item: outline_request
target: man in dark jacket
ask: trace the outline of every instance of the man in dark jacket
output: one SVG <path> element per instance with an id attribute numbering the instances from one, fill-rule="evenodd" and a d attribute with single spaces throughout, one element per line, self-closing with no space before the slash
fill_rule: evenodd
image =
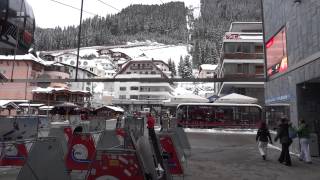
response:
<path id="1" fill-rule="evenodd" d="M 285 165 L 290 166 L 291 166 L 291 160 L 289 152 L 289 148 L 292 142 L 292 140 L 289 136 L 289 126 L 288 121 L 286 118 L 282 118 L 281 120 L 281 124 L 279 126 L 279 130 L 278 128 L 277 134 L 274 140 L 275 141 L 277 141 L 279 138 L 282 145 L 282 149 L 281 154 L 278 160 L 281 163 L 285 162 Z"/>

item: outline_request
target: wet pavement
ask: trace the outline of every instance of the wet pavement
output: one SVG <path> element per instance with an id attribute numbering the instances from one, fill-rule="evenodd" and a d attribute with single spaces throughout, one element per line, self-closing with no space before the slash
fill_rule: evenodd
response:
<path id="1" fill-rule="evenodd" d="M 262 160 L 257 148 L 255 140 L 255 135 L 231 134 L 223 134 L 197 133 L 189 132 L 188 135 L 192 148 L 192 153 L 187 163 L 186 174 L 184 178 L 186 180 L 198 179 L 205 180 L 272 180 L 320 180 L 320 158 L 313 159 L 313 164 L 307 164 L 299 161 L 296 156 L 291 156 L 293 167 L 288 167 L 282 164 L 277 161 L 280 151 L 273 149 L 268 149 L 268 153 L 267 161 Z"/>

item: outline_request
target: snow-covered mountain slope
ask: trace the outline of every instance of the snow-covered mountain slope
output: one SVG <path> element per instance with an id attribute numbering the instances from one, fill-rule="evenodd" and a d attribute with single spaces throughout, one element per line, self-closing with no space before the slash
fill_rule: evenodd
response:
<path id="1" fill-rule="evenodd" d="M 169 59 L 173 60 L 177 66 L 180 60 L 180 57 L 191 56 L 188 51 L 188 49 L 190 45 L 183 44 L 175 45 L 167 45 L 159 43 L 148 41 L 147 44 L 145 43 L 141 46 L 132 47 L 124 48 L 117 48 L 111 49 L 112 51 L 117 52 L 121 52 L 126 54 L 132 58 L 133 59 L 149 59 L 162 60 L 167 63 Z M 140 43 L 141 45 L 141 42 L 136 42 L 136 43 Z M 135 43 L 130 43 L 129 43 L 131 45 Z"/>

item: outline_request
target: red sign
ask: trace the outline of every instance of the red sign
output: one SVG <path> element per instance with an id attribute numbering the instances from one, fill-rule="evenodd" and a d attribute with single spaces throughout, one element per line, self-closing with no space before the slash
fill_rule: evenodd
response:
<path id="1" fill-rule="evenodd" d="M 94 157 L 95 152 L 95 148 L 94 141 L 90 134 L 74 134 L 71 140 L 66 158 L 66 165 L 69 170 L 88 170 L 91 162 Z"/>
<path id="2" fill-rule="evenodd" d="M 236 40 L 241 39 L 239 34 L 226 34 L 225 37 L 225 39 L 235 39 Z"/>
<path id="3" fill-rule="evenodd" d="M 170 171 L 171 174 L 181 175 L 183 174 L 183 170 L 181 165 L 180 162 L 176 149 L 170 136 L 168 135 L 166 136 L 160 137 L 160 143 L 164 151 L 169 155 L 168 164 Z"/>
<path id="4" fill-rule="evenodd" d="M 72 141 L 70 141 L 72 137 L 72 128 L 70 127 L 64 127 L 64 131 L 65 137 L 68 143 L 68 144 Z"/>
<path id="5" fill-rule="evenodd" d="M 104 179 L 108 179 L 131 180 L 142 180 L 144 179 L 144 175 L 141 170 L 142 168 L 140 165 L 136 155 L 134 152 L 130 153 L 126 152 L 113 154 L 105 151 L 99 151 L 101 152 L 97 152 L 95 159 L 92 164 L 91 168 L 89 172 L 87 180 Z"/>
<path id="6" fill-rule="evenodd" d="M 5 144 L 2 148 L 0 159 L 0 166 L 23 166 L 25 162 L 28 155 L 28 153 L 26 148 L 24 144 Z"/>

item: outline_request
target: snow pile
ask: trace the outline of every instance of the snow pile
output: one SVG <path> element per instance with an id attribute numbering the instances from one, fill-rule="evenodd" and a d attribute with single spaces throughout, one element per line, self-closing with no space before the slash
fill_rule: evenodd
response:
<path id="1" fill-rule="evenodd" d="M 97 93 L 103 93 L 104 88 L 104 84 L 102 83 L 97 83 L 94 85 L 96 85 L 94 89 L 94 92 Z"/>
<path id="2" fill-rule="evenodd" d="M 173 94 L 176 95 L 188 95 L 193 94 L 193 91 L 185 89 L 186 88 L 181 87 L 177 87 L 174 91 Z"/>
<path id="3" fill-rule="evenodd" d="M 79 56 L 82 57 L 86 56 L 90 56 L 94 55 L 96 57 L 100 56 L 99 55 L 97 51 L 98 50 L 94 48 L 90 48 L 90 47 L 88 48 L 81 48 L 79 52 Z M 72 53 L 77 54 L 77 51 L 73 51 Z"/>
<path id="4" fill-rule="evenodd" d="M 257 133 L 257 129 L 214 129 L 206 129 L 188 128 L 184 128 L 185 132 L 194 133 L 205 133 L 222 134 L 240 134 L 253 135 Z"/>
<path id="5" fill-rule="evenodd" d="M 187 94 L 193 94 L 198 95 L 202 97 L 207 98 L 215 94 L 214 89 L 214 83 L 201 83 L 183 82 L 179 82 L 181 83 L 176 83 L 178 84 L 175 93 L 176 95 Z"/>

